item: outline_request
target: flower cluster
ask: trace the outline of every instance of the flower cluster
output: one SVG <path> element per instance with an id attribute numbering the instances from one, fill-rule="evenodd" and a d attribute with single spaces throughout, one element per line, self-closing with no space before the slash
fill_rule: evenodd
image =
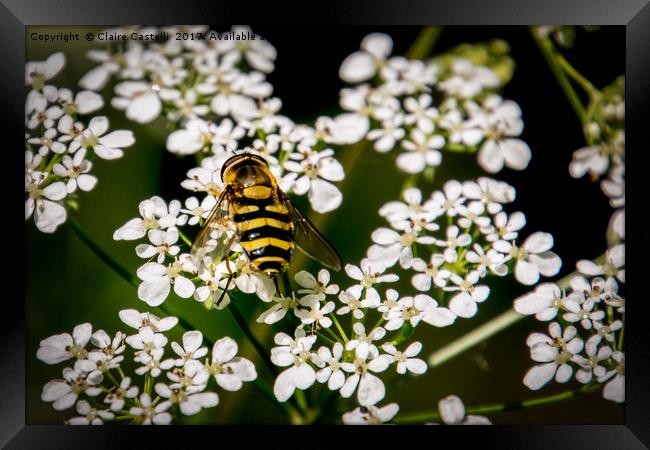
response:
<path id="1" fill-rule="evenodd" d="M 398 266 L 415 272 L 410 281 L 416 290 L 433 294 L 439 303 L 449 294 L 448 307 L 456 317 L 473 317 L 477 311 L 477 305 L 488 298 L 490 290 L 483 282 L 487 275 L 504 276 L 513 270 L 516 279 L 523 284 L 531 285 L 537 282 L 541 275 L 549 277 L 557 274 L 561 266 L 561 259 L 551 251 L 554 239 L 549 233 L 537 232 L 529 236 L 518 246 L 519 234 L 526 222 L 523 212 L 505 213 L 503 205 L 515 199 L 515 189 L 506 183 L 485 177 L 475 180 L 462 182 L 451 180 L 445 183 L 442 190 L 433 192 L 428 198 L 423 198 L 422 192 L 416 188 L 408 188 L 402 193 L 403 201 L 391 201 L 380 208 L 379 214 L 387 220 L 390 226 L 377 229 L 370 235 L 374 243 L 368 250 L 368 257 L 386 267 Z"/>
<path id="2" fill-rule="evenodd" d="M 600 185 L 603 192 L 608 198 L 611 207 L 615 209 L 610 220 L 608 235 L 608 242 L 613 243 L 619 242 L 625 238 L 625 86 L 625 80 L 622 75 L 611 85 L 603 89 L 601 94 L 594 98 L 588 110 L 589 116 L 584 127 L 584 134 L 587 146 L 575 151 L 569 169 L 570 174 L 575 178 L 580 178 L 587 174 L 595 181 L 600 179 Z"/>
<path id="3" fill-rule="evenodd" d="M 390 56 L 393 44 L 390 37 L 381 33 L 372 33 L 363 39 L 360 50 L 350 55 L 343 61 L 339 73 L 342 80 L 356 85 L 342 90 L 340 103 L 343 109 L 356 115 L 359 128 L 368 128 L 367 139 L 374 141 L 374 148 L 383 154 L 397 147 L 400 152 L 396 159 L 397 167 L 408 174 L 431 173 L 442 161 L 442 150 L 471 153 L 478 152 L 478 162 L 483 169 L 491 173 L 499 172 L 505 165 L 516 170 L 525 170 L 531 157 L 529 146 L 518 137 L 524 128 L 520 109 L 515 102 L 504 99 L 494 92 L 504 83 L 490 65 L 471 62 L 472 52 L 456 52 L 452 50 L 447 54 L 430 61 L 410 60 L 400 56 Z M 483 53 L 494 52 L 493 46 L 486 46 Z"/>
<path id="4" fill-rule="evenodd" d="M 155 42 L 144 44 L 138 41 L 129 41 L 124 49 L 88 52 L 88 57 L 101 64 L 83 77 L 79 84 L 88 89 L 101 90 L 113 76 L 120 80 L 115 86 L 115 96 L 111 102 L 114 107 L 125 110 L 127 118 L 140 123 L 151 122 L 163 113 L 175 129 L 167 138 L 167 150 L 178 155 L 196 155 L 202 164 L 188 173 L 193 190 L 204 191 L 202 184 L 215 184 L 212 195 L 219 195 L 219 168 L 235 149 L 245 148 L 266 158 L 284 191 L 307 196 L 313 209 L 321 214 L 333 210 L 342 203 L 342 195 L 334 183 L 344 179 L 343 168 L 334 157 L 333 147 L 357 142 L 364 137 L 367 127 L 356 115 L 343 114 L 333 118 L 323 116 L 318 118 L 314 126 L 300 125 L 280 113 L 282 101 L 272 95 L 273 89 L 265 75 L 273 70 L 276 51 L 272 45 L 247 27 L 239 26 L 232 29 L 233 39 Z M 161 31 L 212 34 L 206 27 L 198 26 L 185 29 L 171 28 L 148 28 L 136 31 L 144 34 Z"/>
<path id="5" fill-rule="evenodd" d="M 91 424 L 95 425 L 114 420 L 127 420 L 135 424 L 169 424 L 178 414 L 193 415 L 205 408 L 217 407 L 220 396 L 209 387 L 212 380 L 225 391 L 238 391 L 244 382 L 251 381 L 257 377 L 254 365 L 247 359 L 236 356 L 238 349 L 236 342 L 227 336 L 219 340 L 213 345 L 211 359 L 207 358 L 208 348 L 203 346 L 203 334 L 198 331 L 188 331 L 183 334 L 181 343 L 171 342 L 172 356 L 163 359 L 169 341 L 165 334 L 179 322 L 176 317 L 159 318 L 152 314 L 129 309 L 120 311 L 119 316 L 125 324 L 135 330 L 128 334 L 118 330 L 112 337 L 103 330 L 93 331 L 91 323 L 79 324 L 72 332 L 55 335 L 41 341 L 37 354 L 38 360 L 50 365 L 73 360 L 72 366 L 63 369 L 62 378 L 49 381 L 43 388 L 41 397 L 44 402 L 51 402 L 54 409 L 62 411 L 74 407 L 78 415 L 68 419 L 66 423 L 74 425 Z M 132 360 L 137 367 L 134 376 L 125 376 L 125 354 L 132 351 Z"/>
<path id="6" fill-rule="evenodd" d="M 589 91 L 590 101 L 583 120 L 586 146 L 574 152 L 568 171 L 576 179 L 588 174 L 593 181 L 601 179 L 600 185 L 614 211 L 607 230 L 608 250 L 599 261 L 582 260 L 577 262 L 578 275 L 571 278 L 566 287 L 548 283 L 538 285 L 534 291 L 516 300 L 514 306 L 518 313 L 532 315 L 542 321 L 556 320 L 549 325 L 549 334 L 532 333 L 527 340 L 532 360 L 541 363 L 528 370 L 523 383 L 531 389 L 538 390 L 554 378 L 557 383 L 566 383 L 574 377 L 578 382 L 596 387 L 603 385 L 602 394 L 604 398 L 619 403 L 625 402 L 625 375 L 623 346 L 625 303 L 623 290 L 625 281 L 625 100 L 625 83 L 623 75 L 599 92 L 586 80 L 581 84 Z"/>
<path id="7" fill-rule="evenodd" d="M 36 226 L 41 232 L 52 233 L 67 220 L 67 208 L 76 208 L 79 191 L 91 191 L 97 184 L 97 178 L 90 173 L 94 157 L 110 160 L 120 158 L 123 154 L 123 148 L 134 144 L 132 131 L 123 130 L 109 131 L 108 119 L 103 116 L 89 116 L 104 106 L 103 98 L 95 92 L 86 90 L 75 93 L 66 88 L 59 88 L 47 83 L 61 72 L 65 64 L 64 53 L 54 53 L 44 61 L 26 63 L 25 84 L 30 90 L 26 97 L 25 114 L 26 136 L 25 167 L 25 191 L 27 195 L 25 207 L 25 221 L 33 215 Z"/>

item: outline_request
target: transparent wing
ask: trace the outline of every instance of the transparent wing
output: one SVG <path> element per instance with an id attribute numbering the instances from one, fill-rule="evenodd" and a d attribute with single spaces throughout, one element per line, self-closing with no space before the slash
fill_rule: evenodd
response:
<path id="1" fill-rule="evenodd" d="M 203 227 L 194 240 L 190 252 L 198 261 L 199 268 L 214 263 L 220 262 L 230 249 L 234 243 L 236 238 L 236 233 L 232 226 L 229 210 L 231 189 L 226 188 L 220 196 L 215 206 L 208 217 L 205 221 Z"/>
<path id="2" fill-rule="evenodd" d="M 329 268 L 338 271 L 342 268 L 342 263 L 341 259 L 337 252 L 324 236 L 319 232 L 315 226 L 297 207 L 287 194 L 278 189 L 278 199 L 287 207 L 294 225 L 294 241 L 297 247 L 307 255 L 312 258 L 319 261 Z"/>

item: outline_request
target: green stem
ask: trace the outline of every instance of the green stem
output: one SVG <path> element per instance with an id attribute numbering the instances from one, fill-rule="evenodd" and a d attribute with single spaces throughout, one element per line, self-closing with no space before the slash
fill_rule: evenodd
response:
<path id="1" fill-rule="evenodd" d="M 406 54 L 406 57 L 410 59 L 422 59 L 428 56 L 433 49 L 440 35 L 443 30 L 443 26 L 428 26 L 424 27 Z"/>
<path id="2" fill-rule="evenodd" d="M 330 313 L 329 315 L 335 325 L 341 336 L 343 338 L 344 344 L 347 344 L 348 340 L 347 336 L 334 313 Z"/>
<path id="3" fill-rule="evenodd" d="M 88 247 L 104 262 L 113 269 L 113 270 L 130 284 L 136 288 L 139 284 L 139 280 L 107 253 L 103 249 L 91 236 L 89 236 L 77 221 L 74 216 L 69 216 L 68 221 L 74 231 L 84 244 Z"/>
<path id="4" fill-rule="evenodd" d="M 178 229 L 179 237 L 189 246 L 187 247 L 191 247 L 192 245 L 192 241 L 191 241 L 179 230 Z"/>
<path id="5" fill-rule="evenodd" d="M 526 400 L 485 405 L 466 408 L 466 414 L 482 415 L 498 413 L 507 411 L 527 409 L 555 404 L 567 401 L 593 392 L 599 389 L 601 385 L 595 384 L 589 384 L 576 389 L 566 391 L 556 394 Z M 430 421 L 440 420 L 440 413 L 437 411 L 430 411 L 403 415 L 392 420 L 392 422 L 398 424 L 418 424 Z"/>
<path id="6" fill-rule="evenodd" d="M 557 53 L 556 56 L 558 62 L 566 74 L 567 74 L 575 81 L 591 96 L 597 93 L 598 91 L 591 82 L 574 68 L 566 59 L 563 55 Z"/>
<path id="7" fill-rule="evenodd" d="M 623 349 L 624 337 L 625 323 L 624 323 L 622 328 L 621 328 L 619 336 L 617 345 L 617 349 L 618 351 L 622 351 Z"/>
<path id="8" fill-rule="evenodd" d="M 547 62 L 558 83 L 564 92 L 569 102 L 573 108 L 581 123 L 584 123 L 585 117 L 585 109 L 582 103 L 566 75 L 557 58 L 555 48 L 553 44 L 549 38 L 540 36 L 532 26 L 530 32 Z"/>
<path id="9" fill-rule="evenodd" d="M 527 317 L 518 313 L 514 309 L 510 309 L 438 350 L 429 356 L 428 361 L 430 367 L 437 367 L 492 336 Z M 571 279 L 580 273 L 576 271 L 564 277 L 556 283 L 562 290 L 568 287 Z M 605 255 L 603 254 L 595 260 L 598 265 L 604 261 Z"/>

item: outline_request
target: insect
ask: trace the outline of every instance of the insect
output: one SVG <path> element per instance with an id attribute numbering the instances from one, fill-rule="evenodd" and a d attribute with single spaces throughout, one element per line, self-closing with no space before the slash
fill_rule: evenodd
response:
<path id="1" fill-rule="evenodd" d="M 230 266 L 228 255 L 233 245 L 238 242 L 246 253 L 253 267 L 273 279 L 277 289 L 277 277 L 290 263 L 294 248 L 298 248 L 308 256 L 337 271 L 341 269 L 342 264 L 339 254 L 314 225 L 297 207 L 287 194 L 281 190 L 265 159 L 253 153 L 244 152 L 231 157 L 222 165 L 221 176 L 224 186 L 215 206 L 192 244 L 191 253 L 202 261 L 209 257 L 208 261 L 219 262 L 224 256 L 229 274 L 225 288 L 216 304 L 221 302 L 234 275 Z"/>

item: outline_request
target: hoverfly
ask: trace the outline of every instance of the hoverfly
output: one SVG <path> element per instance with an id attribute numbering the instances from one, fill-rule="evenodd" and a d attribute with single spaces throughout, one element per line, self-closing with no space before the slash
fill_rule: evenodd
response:
<path id="1" fill-rule="evenodd" d="M 216 304 L 221 302 L 234 275 L 228 255 L 233 245 L 238 242 L 245 252 L 253 268 L 263 273 L 274 281 L 277 290 L 277 277 L 290 263 L 294 248 L 298 248 L 308 256 L 337 271 L 341 269 L 342 262 L 336 250 L 297 207 L 287 194 L 281 190 L 265 159 L 253 153 L 244 152 L 231 157 L 222 165 L 221 176 L 224 187 L 214 207 L 191 246 L 191 254 L 203 261 L 207 258 L 216 263 L 220 262 L 224 257 L 229 274 L 226 286 Z"/>

